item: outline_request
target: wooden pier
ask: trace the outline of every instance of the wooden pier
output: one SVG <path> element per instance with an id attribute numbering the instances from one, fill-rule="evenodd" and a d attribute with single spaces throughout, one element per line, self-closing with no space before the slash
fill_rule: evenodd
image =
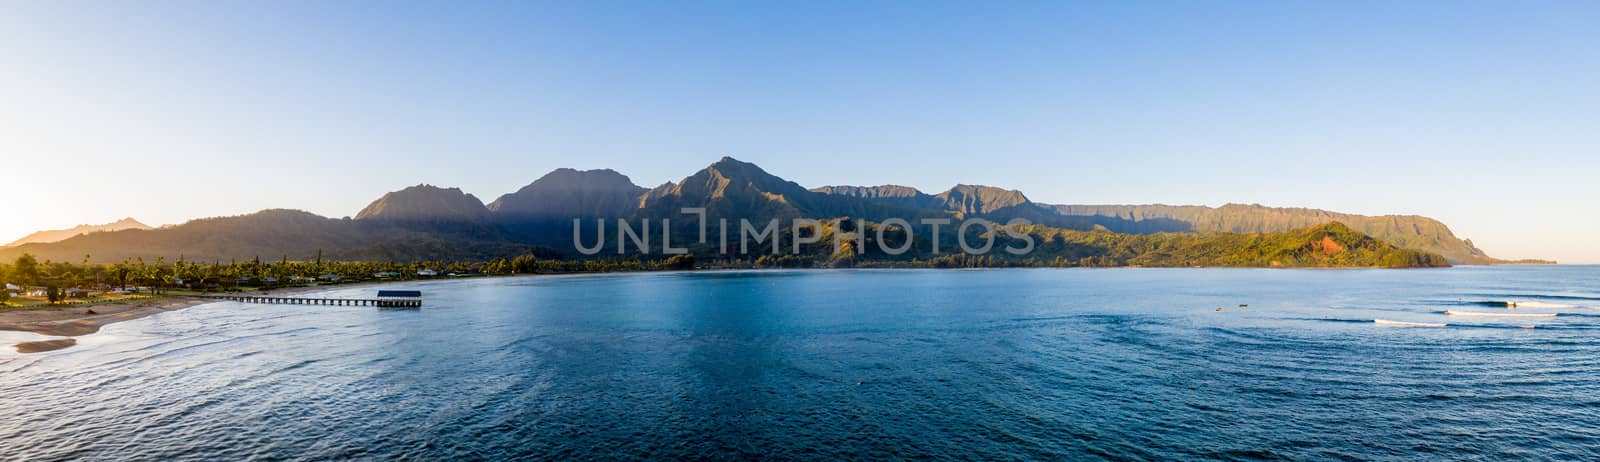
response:
<path id="1" fill-rule="evenodd" d="M 419 308 L 423 305 L 420 297 L 403 299 L 384 297 L 368 299 L 314 298 L 296 297 L 282 297 L 251 295 L 196 295 L 196 297 L 209 299 L 261 304 L 289 304 L 312 305 L 347 306 L 374 306 L 382 308 Z"/>

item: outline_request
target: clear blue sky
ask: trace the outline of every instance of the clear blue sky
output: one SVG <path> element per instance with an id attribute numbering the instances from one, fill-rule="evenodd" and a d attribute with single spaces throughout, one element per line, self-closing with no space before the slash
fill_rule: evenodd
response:
<path id="1" fill-rule="evenodd" d="M 1437 217 L 1496 256 L 1600 261 L 1600 2 L 969 2 L 622 3 L 174 2 L 40 2 L 12 2 L 0 19 L 0 196 L 7 199 L 0 241 L 38 229 L 132 217 L 156 224 L 284 206 L 338 217 L 352 214 L 384 192 L 419 183 L 460 187 L 488 202 L 557 167 L 616 168 L 646 187 L 679 179 L 726 154 L 752 162 L 804 185 L 898 183 L 936 192 L 960 181 L 1018 188 L 1038 202 L 1219 204 L 1234 202 L 1313 207 L 1367 214 L 1420 214 Z"/>

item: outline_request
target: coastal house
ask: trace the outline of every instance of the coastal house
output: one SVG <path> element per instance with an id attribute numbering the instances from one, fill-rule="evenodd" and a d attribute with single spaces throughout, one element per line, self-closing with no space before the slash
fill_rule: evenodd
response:
<path id="1" fill-rule="evenodd" d="M 24 290 L 19 286 L 11 284 L 5 284 L 5 290 L 9 292 L 14 295 L 21 293 Z"/>
<path id="2" fill-rule="evenodd" d="M 438 271 L 430 269 L 424 269 L 416 272 L 416 275 L 420 277 L 434 277 L 439 275 Z"/>
<path id="3" fill-rule="evenodd" d="M 269 276 L 262 279 L 262 284 L 266 286 L 276 286 L 279 282 L 278 278 Z"/>
<path id="4" fill-rule="evenodd" d="M 329 274 L 324 274 L 317 277 L 317 280 L 325 282 L 338 282 L 342 279 L 339 275 L 331 273 L 327 273 Z"/>
<path id="5" fill-rule="evenodd" d="M 308 284 L 316 282 L 316 278 L 300 276 L 295 276 L 290 279 L 291 283 L 296 284 Z"/>
<path id="6" fill-rule="evenodd" d="M 373 277 L 379 279 L 388 279 L 397 277 L 401 276 L 399 272 L 388 271 L 390 272 L 377 272 L 373 274 Z"/>

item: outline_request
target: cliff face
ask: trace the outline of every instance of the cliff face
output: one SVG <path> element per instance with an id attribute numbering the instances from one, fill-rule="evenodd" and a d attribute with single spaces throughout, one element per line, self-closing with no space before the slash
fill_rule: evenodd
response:
<path id="1" fill-rule="evenodd" d="M 1153 205 L 1051 205 L 1055 211 L 1063 215 L 1119 218 L 1127 224 L 1126 228 L 1111 227 L 1112 231 L 1138 233 L 1161 232 L 1198 232 L 1263 233 L 1282 232 L 1336 222 L 1342 223 L 1353 229 L 1402 248 L 1438 253 L 1454 263 L 1467 264 L 1487 264 L 1499 262 L 1472 245 L 1470 241 L 1459 238 L 1444 224 L 1428 217 L 1403 215 L 1369 216 L 1348 214 L 1316 209 L 1266 207 L 1258 205 L 1229 204 L 1221 207 Z"/>
<path id="2" fill-rule="evenodd" d="M 825 186 L 811 189 L 812 191 L 825 194 L 852 197 L 888 203 L 905 207 L 929 209 L 939 209 L 947 206 L 944 200 L 934 196 L 926 194 L 912 187 L 896 185 L 883 185 L 881 186 Z"/>
<path id="3" fill-rule="evenodd" d="M 967 215 L 977 216 L 996 212 L 1000 210 L 1033 204 L 1026 196 L 1019 191 L 988 186 L 974 185 L 958 185 L 936 196 L 944 205 L 947 209 Z"/>

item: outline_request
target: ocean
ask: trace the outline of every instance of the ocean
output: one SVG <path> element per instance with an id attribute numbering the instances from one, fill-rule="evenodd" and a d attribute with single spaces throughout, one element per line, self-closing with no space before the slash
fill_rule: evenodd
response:
<path id="1" fill-rule="evenodd" d="M 453 460 L 564 459 L 1161 459 L 1288 460 L 1521 458 L 1579 460 L 1600 458 L 1600 266 L 1507 266 L 1408 270 L 1110 269 L 844 270 L 645 273 L 450 280 L 386 285 L 424 291 L 425 307 L 415 311 L 364 307 L 215 303 L 110 325 L 71 348 L 38 354 L 0 354 L 0 460 L 448 459 Z M 374 287 L 348 287 L 317 294 L 332 297 L 371 297 Z M 1503 317 L 1538 312 L 1555 317 Z"/>

